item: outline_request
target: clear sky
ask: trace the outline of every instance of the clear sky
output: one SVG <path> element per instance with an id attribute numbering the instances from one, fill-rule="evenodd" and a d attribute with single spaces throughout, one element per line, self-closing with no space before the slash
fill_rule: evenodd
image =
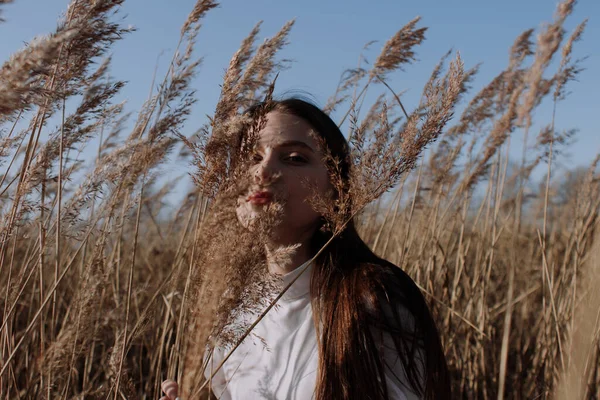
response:
<path id="1" fill-rule="evenodd" d="M 419 62 L 392 76 L 392 86 L 398 92 L 408 90 L 403 98 L 409 110 L 417 103 L 422 87 L 439 58 L 449 49 L 459 50 L 467 68 L 483 62 L 480 72 L 473 86 L 473 93 L 507 66 L 508 51 L 516 36 L 527 28 L 540 28 L 542 22 L 551 20 L 557 3 L 553 0 L 506 0 L 502 1 L 466 0 L 459 1 L 437 0 L 406 1 L 396 0 L 335 0 L 269 1 L 223 0 L 220 7 L 211 11 L 205 19 L 198 39 L 196 54 L 205 58 L 194 85 L 198 92 L 199 101 L 185 131 L 192 133 L 212 113 L 219 94 L 219 84 L 229 60 L 243 39 L 258 21 L 264 20 L 261 39 L 274 34 L 288 20 L 296 18 L 289 45 L 280 56 L 294 60 L 292 67 L 279 77 L 277 92 L 300 90 L 312 94 L 317 103 L 323 106 L 334 91 L 343 70 L 357 65 L 359 55 L 364 44 L 372 40 L 378 41 L 366 56 L 373 61 L 384 42 L 406 23 L 416 16 L 422 16 L 421 26 L 429 27 L 424 44 L 417 51 Z M 122 95 L 129 101 L 128 110 L 137 111 L 147 95 L 157 57 L 161 53 L 159 73 L 164 71 L 177 42 L 181 25 L 194 4 L 195 0 L 126 0 L 121 12 L 125 25 L 132 25 L 138 29 L 115 46 L 112 76 L 129 82 Z M 569 88 L 572 93 L 557 109 L 557 129 L 579 128 L 576 142 L 563 157 L 563 165 L 570 167 L 589 163 L 600 149 L 599 135 L 596 118 L 600 112 L 600 100 L 597 93 L 600 88 L 600 0 L 580 0 L 566 25 L 570 32 L 583 18 L 590 18 L 583 40 L 575 46 L 575 57 L 588 57 L 583 65 L 586 69 Z M 55 28 L 57 18 L 66 8 L 68 0 L 17 0 L 3 7 L 3 18 L 7 21 L 0 24 L 0 59 L 5 60 L 34 36 L 50 32 Z M 550 122 L 550 108 L 546 107 L 534 116 L 539 125 Z"/>

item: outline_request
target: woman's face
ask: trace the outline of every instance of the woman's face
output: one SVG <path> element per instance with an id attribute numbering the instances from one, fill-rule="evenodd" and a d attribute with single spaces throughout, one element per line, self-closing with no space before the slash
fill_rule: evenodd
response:
<path id="1" fill-rule="evenodd" d="M 275 231 L 276 236 L 274 240 L 283 244 L 301 243 L 311 237 L 317 226 L 320 216 L 308 202 L 314 187 L 321 196 L 325 196 L 330 186 L 327 169 L 323 161 L 323 155 L 310 133 L 313 128 L 305 120 L 290 114 L 274 111 L 266 114 L 266 123 L 259 133 L 256 149 L 253 155 L 250 172 L 252 181 L 248 193 L 238 199 L 237 215 L 242 225 L 249 227 L 251 221 L 275 200 L 282 200 L 283 208 L 283 216 Z M 305 184 L 310 181 L 311 188 Z"/>

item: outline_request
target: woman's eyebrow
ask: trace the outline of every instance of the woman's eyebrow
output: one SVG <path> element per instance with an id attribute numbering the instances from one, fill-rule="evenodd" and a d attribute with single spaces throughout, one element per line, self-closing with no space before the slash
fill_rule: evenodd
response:
<path id="1" fill-rule="evenodd" d="M 278 147 L 300 147 L 310 151 L 314 153 L 314 149 L 309 145 L 306 143 L 302 141 L 296 140 L 289 140 L 277 144 Z"/>

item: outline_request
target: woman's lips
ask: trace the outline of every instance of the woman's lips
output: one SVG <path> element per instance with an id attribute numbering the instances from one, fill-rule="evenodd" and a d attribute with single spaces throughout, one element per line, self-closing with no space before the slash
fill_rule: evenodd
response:
<path id="1" fill-rule="evenodd" d="M 264 191 L 259 191 L 261 192 L 256 192 L 247 197 L 247 201 L 253 204 L 266 204 L 271 202 L 273 197 L 272 193 Z"/>

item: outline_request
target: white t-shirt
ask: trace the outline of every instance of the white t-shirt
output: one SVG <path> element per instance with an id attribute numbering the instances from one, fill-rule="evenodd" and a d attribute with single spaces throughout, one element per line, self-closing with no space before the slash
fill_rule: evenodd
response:
<path id="1" fill-rule="evenodd" d="M 309 292 L 310 284 L 311 264 L 302 274 L 277 303 L 255 327 L 212 379 L 211 386 L 217 398 L 225 400 L 259 399 L 276 400 L 313 400 L 316 385 L 318 358 L 318 347 Z M 406 376 L 396 353 L 384 354 L 386 366 L 386 378 L 390 399 L 407 400 L 415 400 L 419 397 L 404 386 L 389 378 L 394 374 L 406 383 Z M 216 368 L 230 350 L 216 347 L 205 374 L 208 379 L 212 374 L 211 369 Z M 284 287 L 293 280 L 306 264 L 283 276 Z M 255 320 L 255 315 L 241 316 L 251 321 Z M 383 345 L 391 349 L 391 337 Z"/>

